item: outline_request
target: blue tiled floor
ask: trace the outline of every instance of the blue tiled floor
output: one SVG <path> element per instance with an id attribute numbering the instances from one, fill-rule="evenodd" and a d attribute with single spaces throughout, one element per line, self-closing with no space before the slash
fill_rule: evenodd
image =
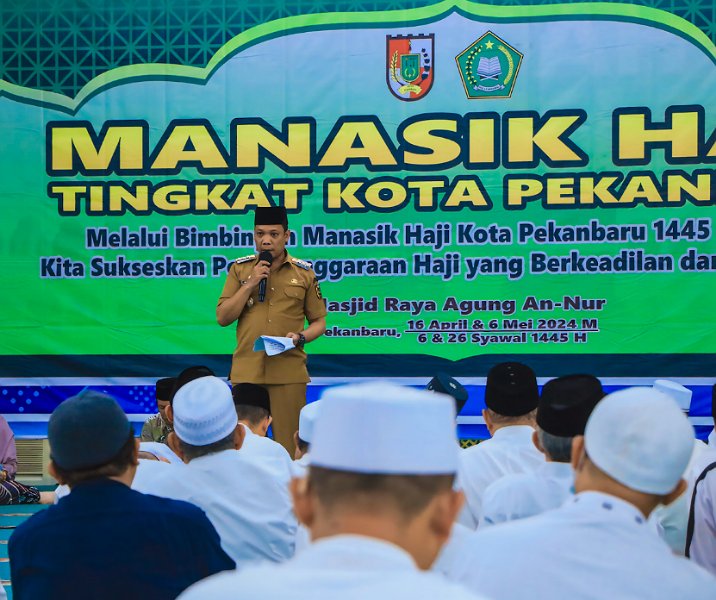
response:
<path id="1" fill-rule="evenodd" d="M 9 506 L 0 506 L 0 527 L 3 527 L 0 531 L 0 578 L 3 582 L 6 591 L 9 599 L 12 600 L 12 592 L 9 584 L 10 576 L 10 565 L 8 561 L 8 549 L 7 542 L 15 529 L 5 529 L 4 527 L 15 527 L 23 522 L 33 514 L 48 507 L 41 505 L 11 505 Z M 41 488 L 45 492 L 45 488 Z"/>

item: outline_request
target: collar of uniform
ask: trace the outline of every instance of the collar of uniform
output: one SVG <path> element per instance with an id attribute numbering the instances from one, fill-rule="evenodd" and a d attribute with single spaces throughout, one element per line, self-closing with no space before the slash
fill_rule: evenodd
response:
<path id="1" fill-rule="evenodd" d="M 711 447 L 716 448 L 716 426 L 711 432 L 708 437 L 708 445 Z"/>
<path id="2" fill-rule="evenodd" d="M 315 541 L 294 558 L 291 562 L 300 567 L 301 563 L 305 563 L 313 568 L 319 567 L 323 568 L 362 571 L 370 570 L 374 571 L 378 570 L 394 573 L 400 571 L 418 571 L 417 567 L 411 556 L 401 548 L 386 541 L 371 537 L 356 535 L 337 535 Z"/>
<path id="3" fill-rule="evenodd" d="M 281 263 L 281 267 L 283 267 L 283 265 L 288 263 L 289 265 L 293 267 L 293 265 L 292 258 L 286 249 L 284 252 L 284 257 L 282 262 Z"/>
<path id="4" fill-rule="evenodd" d="M 533 427 L 526 425 L 512 425 L 508 426 L 502 427 L 493 434 L 492 439 L 497 439 L 503 441 L 521 439 L 529 439 L 531 444 L 531 437 L 534 431 Z"/>
<path id="5" fill-rule="evenodd" d="M 571 501 L 571 505 L 574 509 L 595 514 L 601 514 L 606 517 L 619 520 L 636 525 L 645 525 L 646 519 L 639 509 L 630 503 L 624 500 L 609 494 L 595 491 L 586 491 L 575 495 Z"/>

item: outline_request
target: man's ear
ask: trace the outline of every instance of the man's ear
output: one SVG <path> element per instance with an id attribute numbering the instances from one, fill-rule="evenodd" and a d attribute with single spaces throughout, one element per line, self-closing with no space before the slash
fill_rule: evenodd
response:
<path id="1" fill-rule="evenodd" d="M 575 473 L 581 471 L 584 463 L 584 435 L 577 435 L 572 439 L 571 460 L 571 465 Z"/>
<path id="2" fill-rule="evenodd" d="M 267 435 L 268 428 L 271 426 L 273 419 L 271 415 L 268 415 L 266 418 L 262 427 L 263 432 L 263 436 L 266 437 Z"/>
<path id="3" fill-rule="evenodd" d="M 310 492 L 310 483 L 308 477 L 302 478 L 295 478 L 291 480 L 289 487 L 293 502 L 294 512 L 298 521 L 306 527 L 310 529 L 315 519 L 315 511 L 314 500 Z"/>
<path id="4" fill-rule="evenodd" d="M 165 408 L 165 413 L 167 420 L 170 425 L 173 425 L 174 421 L 173 408 L 171 403 Z"/>
<path id="5" fill-rule="evenodd" d="M 449 489 L 434 496 L 420 517 L 416 521 L 422 530 L 422 536 L 426 534 L 425 527 L 430 532 L 427 540 L 428 544 L 424 547 L 420 558 L 416 558 L 421 569 L 427 569 L 435 559 L 440 549 L 449 539 L 459 513 L 464 503 L 464 497 L 463 492 Z M 429 556 L 425 554 L 432 547 L 433 554 Z"/>
<path id="6" fill-rule="evenodd" d="M 435 531 L 446 541 L 449 537 L 453 526 L 456 521 L 465 501 L 464 493 L 460 490 L 451 490 L 448 493 L 439 495 L 441 506 L 438 508 L 433 516 L 433 521 L 432 525 Z"/>
<path id="7" fill-rule="evenodd" d="M 485 422 L 487 428 L 491 436 L 494 434 L 492 419 L 490 417 L 489 413 L 486 409 L 482 409 L 482 416 Z"/>
<path id="8" fill-rule="evenodd" d="M 60 485 L 65 485 L 66 481 L 59 475 L 54 463 L 51 459 L 47 466 L 47 470 L 50 476 L 54 478 Z"/>
<path id="9" fill-rule="evenodd" d="M 683 479 L 680 479 L 674 490 L 668 494 L 662 497 L 661 503 L 664 505 L 669 505 L 681 496 L 686 490 L 688 486 L 687 482 Z"/>
<path id="10" fill-rule="evenodd" d="M 539 436 L 537 430 L 534 430 L 532 434 L 532 441 L 534 445 L 537 449 L 539 451 L 543 454 L 545 454 L 544 448 L 543 448 L 541 444 L 540 445 Z"/>
<path id="11" fill-rule="evenodd" d="M 167 439 L 167 444 L 174 453 L 184 462 L 188 462 L 186 459 L 180 443 L 179 444 L 179 439 L 176 435 L 174 431 L 173 431 L 168 434 Z"/>
<path id="12" fill-rule="evenodd" d="M 234 432 L 234 446 L 236 450 L 239 450 L 242 446 L 244 442 L 246 434 L 244 427 L 238 424 Z"/>
<path id="13" fill-rule="evenodd" d="M 298 460 L 302 458 L 305 453 L 300 450 L 299 445 L 299 432 L 295 431 L 293 435 L 294 449 L 294 457 L 293 455 L 294 460 Z"/>

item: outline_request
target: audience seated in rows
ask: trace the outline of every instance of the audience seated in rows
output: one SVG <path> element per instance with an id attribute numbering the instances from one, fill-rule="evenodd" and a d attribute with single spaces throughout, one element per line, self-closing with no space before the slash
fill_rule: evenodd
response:
<path id="1" fill-rule="evenodd" d="M 231 391 L 226 382 L 210 375 L 190 381 L 178 389 L 172 402 L 174 429 L 168 439 L 170 447 L 186 464 L 180 467 L 168 465 L 136 489 L 145 493 L 188 501 L 203 509 L 218 531 L 223 547 L 240 567 L 262 560 L 278 562 L 294 555 L 297 523 L 292 511 L 287 483 L 276 477 L 275 470 L 251 453 L 239 452 L 247 434 L 238 421 Z"/>
<path id="2" fill-rule="evenodd" d="M 489 485 L 483 495 L 481 528 L 494 524 L 528 517 L 559 507 L 572 495 L 574 479 L 571 463 L 572 442 L 575 436 L 584 434 L 587 421 L 593 409 L 604 396 L 601 384 L 597 378 L 589 375 L 573 375 L 554 379 L 545 384 L 541 393 L 536 415 L 536 429 L 532 434 L 532 440 L 536 448 L 544 455 L 546 461 L 530 472 L 508 474 Z"/>
<path id="3" fill-rule="evenodd" d="M 55 505 L 35 515 L 18 527 L 10 538 L 9 549 L 13 595 L 16 600 L 35 600 L 41 598 L 105 599 L 148 598 L 174 598 L 187 586 L 214 573 L 233 568 L 236 563 L 222 550 L 217 532 L 202 510 L 191 504 L 138 493 L 130 488 L 137 467 L 138 441 L 126 416 L 115 400 L 97 392 L 87 391 L 63 402 L 52 414 L 48 426 L 51 459 L 50 472 L 61 483 L 69 486 L 72 492 Z"/>
<path id="4" fill-rule="evenodd" d="M 651 598 L 655 600 L 714 597 L 716 580 L 695 564 L 673 554 L 647 522 L 648 515 L 660 504 L 667 504 L 682 494 L 686 486 L 682 476 L 693 450 L 693 429 L 672 399 L 650 388 L 632 388 L 610 394 L 597 404 L 588 421 L 584 436 L 576 436 L 573 441 L 572 464 L 575 471 L 575 496 L 558 509 L 530 518 L 495 526 L 473 534 L 473 539 L 448 574 L 450 578 L 491 597 L 512 600 L 557 597 L 588 599 L 621 598 Z"/>
<path id="5" fill-rule="evenodd" d="M 462 495 L 452 489 L 460 452 L 455 438 L 453 401 L 447 396 L 378 383 L 333 388 L 324 394 L 311 445 L 311 461 L 307 478 L 294 480 L 291 487 L 296 514 L 311 531 L 312 544 L 284 565 L 251 568 L 208 579 L 187 590 L 181 597 L 186 600 L 235 598 L 239 593 L 248 598 L 289 598 L 296 600 L 339 598 L 344 600 L 440 598 L 465 599 L 478 597 L 425 570 L 429 568 L 447 537 L 462 502 Z"/>
<path id="6" fill-rule="evenodd" d="M 653 388 L 632 388 L 603 397 L 600 381 L 588 375 L 564 376 L 547 382 L 539 395 L 534 371 L 519 363 L 501 363 L 488 372 L 484 417 L 492 439 L 462 452 L 456 441 L 455 416 L 468 398 L 465 388 L 445 374 L 430 381 L 426 392 L 382 382 L 330 388 L 301 411 L 295 460 L 266 435 L 272 419 L 264 388 L 254 385 L 229 386 L 205 367 L 187 368 L 175 378 L 164 412 L 169 429 L 164 440 L 137 444 L 125 415 L 113 399 L 90 391 L 62 403 L 50 419 L 52 472 L 71 494 L 19 527 L 9 543 L 15 597 L 123 598 L 127 597 L 192 598 L 266 597 L 271 598 L 449 598 L 634 597 L 713 597 L 716 544 L 716 455 L 697 439 L 677 405 L 688 411 L 687 389 L 674 382 L 656 382 Z M 678 530 L 682 540 L 675 548 L 694 560 L 673 556 L 664 540 Z M 469 504 L 460 516 L 469 526 L 454 522 L 463 502 L 463 487 Z"/>

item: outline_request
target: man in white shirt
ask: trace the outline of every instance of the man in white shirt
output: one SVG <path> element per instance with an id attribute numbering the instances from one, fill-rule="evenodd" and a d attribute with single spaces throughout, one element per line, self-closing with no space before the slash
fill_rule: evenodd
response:
<path id="1" fill-rule="evenodd" d="M 267 431 L 271 423 L 270 400 L 267 390 L 260 385 L 248 383 L 241 383 L 233 386 L 232 393 L 235 408 L 239 424 L 244 428 L 245 436 L 241 451 L 275 472 L 277 479 L 287 486 L 293 474 L 293 463 L 287 451 L 282 445 L 267 437 Z"/>
<path id="2" fill-rule="evenodd" d="M 482 413 L 491 438 L 461 452 L 458 479 L 465 494 L 466 504 L 460 516 L 459 522 L 472 529 L 476 529 L 482 517 L 482 500 L 484 492 L 491 483 L 510 473 L 519 473 L 531 471 L 544 463 L 544 456 L 537 450 L 532 441 L 539 395 L 535 374 L 528 366 L 518 363 L 502 363 L 493 367 L 488 373 L 485 392 L 485 408 Z"/>
<path id="3" fill-rule="evenodd" d="M 672 553 L 647 522 L 648 515 L 658 504 L 667 504 L 683 492 L 686 484 L 681 477 L 692 453 L 693 435 L 691 425 L 672 400 L 652 388 L 632 388 L 611 394 L 598 403 L 588 421 L 584 436 L 575 437 L 572 450 L 576 495 L 562 507 L 534 517 L 477 532 L 450 576 L 472 588 L 508 600 L 560 597 L 601 600 L 607 598 L 634 598 L 660 600 L 679 598 L 713 598 L 716 593 L 716 579 L 695 564 Z"/>
<path id="4" fill-rule="evenodd" d="M 324 394 L 311 446 L 311 462 L 307 478 L 293 480 L 292 491 L 296 513 L 311 531 L 313 543 L 293 559 L 279 566 L 265 566 L 207 579 L 186 591 L 181 597 L 186 600 L 233 598 L 237 597 L 298 600 L 435 599 L 467 600 L 476 596 L 432 573 L 426 572 L 447 538 L 463 497 L 452 489 L 460 451 L 455 440 L 453 399 L 443 395 L 385 384 L 375 383 L 328 389 Z"/>
<path id="5" fill-rule="evenodd" d="M 687 485 L 683 494 L 673 502 L 666 506 L 658 506 L 649 517 L 649 521 L 656 526 L 660 536 L 671 548 L 677 554 L 684 555 L 686 542 L 689 507 L 696 479 L 708 465 L 716 460 L 716 451 L 694 436 L 693 441 L 693 451 L 683 477 Z M 692 396 L 692 391 L 679 383 L 668 380 L 656 380 L 653 387 L 673 399 L 685 415 L 689 414 Z"/>
<path id="6" fill-rule="evenodd" d="M 168 439 L 169 445 L 186 464 L 182 466 L 166 465 L 138 490 L 145 493 L 188 501 L 203 509 L 219 534 L 223 548 L 240 568 L 252 562 L 268 561 L 279 562 L 291 557 L 294 552 L 297 521 L 292 511 L 290 495 L 285 483 L 277 480 L 274 472 L 251 455 L 240 450 L 246 436 L 245 428 L 238 424 L 231 391 L 225 382 L 212 375 L 193 380 L 179 389 L 174 397 L 172 405 L 174 428 Z"/>
<path id="7" fill-rule="evenodd" d="M 536 416 L 537 428 L 532 435 L 533 442 L 538 450 L 544 454 L 546 462 L 532 472 L 509 474 L 488 486 L 483 497 L 483 518 L 480 523 L 480 528 L 503 522 L 529 517 L 561 506 L 573 493 L 574 475 L 571 464 L 571 453 L 573 437 L 583 434 L 588 419 L 596 404 L 605 396 L 601 384 L 597 378 L 590 375 L 570 375 L 550 380 L 542 389 Z"/>
<path id="8" fill-rule="evenodd" d="M 691 560 L 716 575 L 716 461 L 706 467 L 696 479 L 693 495 L 691 499 L 686 546 L 686 556 L 691 558 Z"/>

